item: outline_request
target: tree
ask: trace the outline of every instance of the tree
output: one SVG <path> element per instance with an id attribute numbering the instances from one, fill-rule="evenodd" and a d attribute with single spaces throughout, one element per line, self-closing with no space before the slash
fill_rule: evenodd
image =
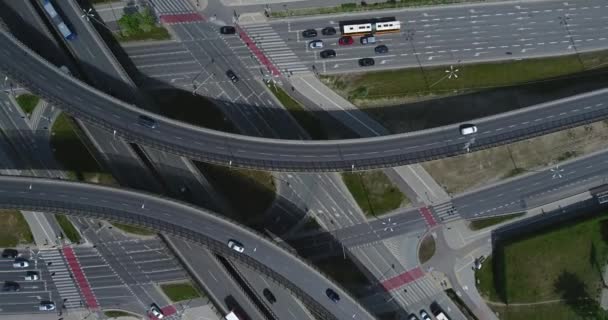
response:
<path id="1" fill-rule="evenodd" d="M 145 8 L 142 12 L 138 13 L 139 23 L 140 21 L 139 27 L 142 31 L 146 32 L 150 32 L 153 28 L 155 24 L 155 19 L 150 9 L 149 8 Z"/>

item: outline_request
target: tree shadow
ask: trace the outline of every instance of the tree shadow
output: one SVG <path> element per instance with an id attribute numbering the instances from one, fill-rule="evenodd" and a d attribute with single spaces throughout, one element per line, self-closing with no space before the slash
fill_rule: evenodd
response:
<path id="1" fill-rule="evenodd" d="M 575 274 L 568 271 L 563 271 L 559 276 L 554 283 L 554 289 L 556 293 L 560 294 L 561 299 L 563 299 L 565 304 L 569 306 L 577 315 L 584 319 L 597 319 L 600 314 L 600 307 L 597 301 L 589 295 L 585 283 Z"/>

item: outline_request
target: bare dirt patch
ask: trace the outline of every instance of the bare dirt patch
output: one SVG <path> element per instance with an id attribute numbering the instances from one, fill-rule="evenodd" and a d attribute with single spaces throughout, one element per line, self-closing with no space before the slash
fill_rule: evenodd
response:
<path id="1" fill-rule="evenodd" d="M 422 164 L 432 177 L 451 194 L 460 193 L 467 190 L 477 188 L 497 181 L 564 161 L 568 159 L 581 156 L 608 147 L 608 121 L 601 121 L 592 124 L 569 129 L 498 147 L 448 158 L 427 162 Z"/>

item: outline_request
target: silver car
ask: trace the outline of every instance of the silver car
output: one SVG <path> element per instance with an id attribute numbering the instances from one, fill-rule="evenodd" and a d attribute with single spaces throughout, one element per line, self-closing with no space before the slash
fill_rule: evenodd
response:
<path id="1" fill-rule="evenodd" d="M 309 48 L 314 49 L 319 49 L 324 47 L 323 41 L 321 40 L 314 40 L 309 43 Z"/>
<path id="2" fill-rule="evenodd" d="M 237 252 L 242 253 L 244 252 L 244 247 L 242 244 L 235 240 L 229 240 L 228 243 L 228 247 L 232 249 Z"/>

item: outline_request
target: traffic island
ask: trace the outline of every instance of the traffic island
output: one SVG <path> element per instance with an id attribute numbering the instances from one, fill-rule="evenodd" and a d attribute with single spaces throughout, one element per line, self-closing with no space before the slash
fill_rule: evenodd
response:
<path id="1" fill-rule="evenodd" d="M 184 283 L 179 283 L 161 284 L 160 286 L 165 295 L 173 302 L 177 302 L 189 300 L 202 297 L 201 293 L 189 282 L 182 282 Z"/>
<path id="2" fill-rule="evenodd" d="M 383 171 L 379 170 L 370 171 L 347 173 L 341 173 L 342 179 L 355 200 L 367 217 L 377 217 L 396 209 L 409 205 L 410 201 L 390 180 Z"/>
<path id="3" fill-rule="evenodd" d="M 420 243 L 418 251 L 418 257 L 420 264 L 423 264 L 430 260 L 434 255 L 436 250 L 436 246 L 434 236 L 433 238 L 432 234 L 427 234 Z"/>
<path id="4" fill-rule="evenodd" d="M 23 112 L 28 117 L 30 116 L 40 101 L 40 97 L 30 94 L 25 93 L 27 94 L 22 94 L 18 95 L 15 99 L 17 103 Z"/>

